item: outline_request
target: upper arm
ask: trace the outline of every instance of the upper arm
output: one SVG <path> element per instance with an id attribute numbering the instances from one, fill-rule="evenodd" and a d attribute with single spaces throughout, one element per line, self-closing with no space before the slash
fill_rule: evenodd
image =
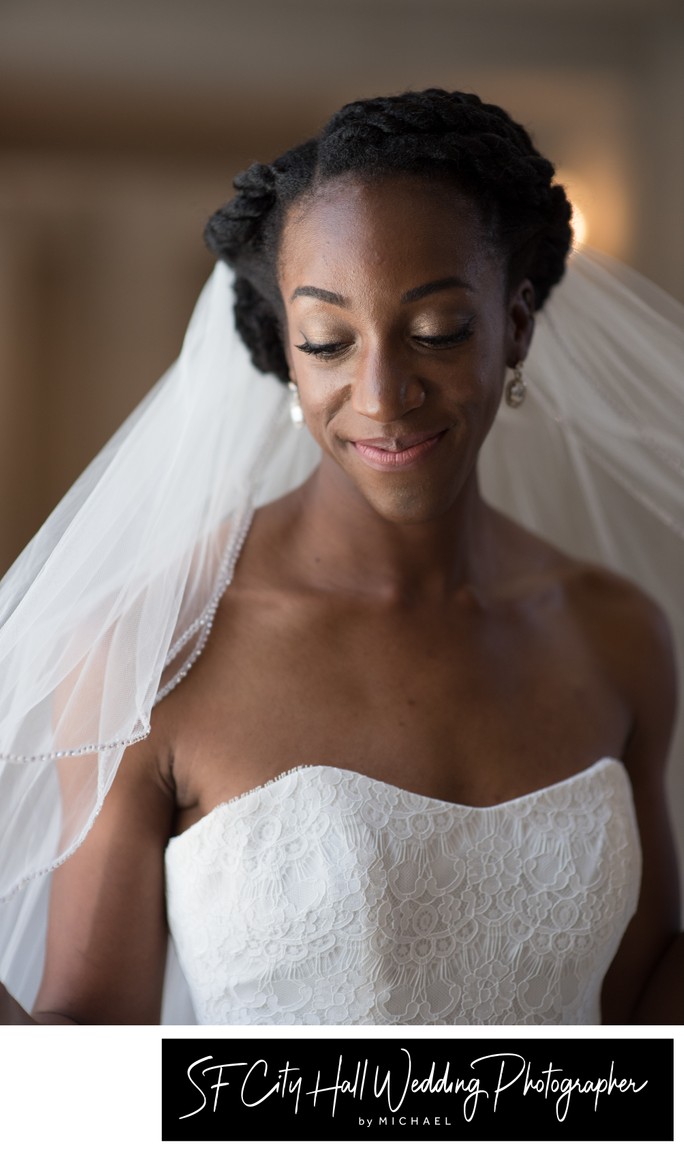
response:
<path id="1" fill-rule="evenodd" d="M 627 615 L 614 647 L 619 665 L 617 671 L 633 717 L 631 731 L 624 750 L 623 759 L 631 781 L 642 853 L 642 877 L 637 910 L 627 929 L 604 983 L 602 1005 L 604 1022 L 627 1022 L 632 1018 L 651 972 L 679 929 L 680 919 L 678 868 L 668 809 L 665 779 L 667 760 L 675 717 L 677 692 L 675 662 L 669 627 L 660 610 L 639 592 L 627 597 Z"/>
<path id="2" fill-rule="evenodd" d="M 54 1016 L 82 1023 L 122 1023 L 141 1024 L 159 1022 L 167 940 L 163 865 L 164 849 L 171 831 L 174 809 L 173 790 L 163 781 L 151 737 L 128 748 L 100 813 L 81 847 L 52 876 L 45 972 L 33 1011 L 34 1016 Z"/>

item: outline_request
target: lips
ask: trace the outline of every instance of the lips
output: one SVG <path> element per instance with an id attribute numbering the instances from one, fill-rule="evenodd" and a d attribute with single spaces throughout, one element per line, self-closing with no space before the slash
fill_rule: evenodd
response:
<path id="1" fill-rule="evenodd" d="M 352 447 L 363 460 L 378 471 L 398 470 L 410 467 L 421 461 L 434 451 L 446 433 L 446 428 L 437 432 L 425 433 L 416 433 L 410 436 L 379 438 L 351 441 Z"/>

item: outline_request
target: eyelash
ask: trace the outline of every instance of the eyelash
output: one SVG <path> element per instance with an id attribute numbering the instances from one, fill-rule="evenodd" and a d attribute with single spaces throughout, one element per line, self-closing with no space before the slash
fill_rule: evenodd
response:
<path id="1" fill-rule="evenodd" d="M 416 342 L 432 349 L 448 349 L 454 347 L 468 339 L 473 331 L 473 324 L 471 320 L 455 332 L 443 336 L 433 337 L 415 337 Z M 332 359 L 342 354 L 349 345 L 342 343 L 314 344 L 306 340 L 301 344 L 295 345 L 297 349 L 308 355 L 323 359 Z"/>
<path id="2" fill-rule="evenodd" d="M 416 338 L 420 342 L 430 347 L 439 348 L 445 348 L 452 347 L 463 342 L 471 336 L 475 325 L 470 321 L 454 332 L 443 336 Z"/>
<path id="3" fill-rule="evenodd" d="M 347 345 L 336 343 L 315 345 L 306 340 L 303 344 L 295 345 L 297 349 L 308 355 L 311 355 L 323 359 L 332 358 L 340 353 Z"/>

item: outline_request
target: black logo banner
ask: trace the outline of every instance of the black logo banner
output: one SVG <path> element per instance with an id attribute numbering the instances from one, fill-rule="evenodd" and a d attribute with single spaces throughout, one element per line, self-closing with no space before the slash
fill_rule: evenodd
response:
<path id="1" fill-rule="evenodd" d="M 426 1038 L 368 1039 L 229 1038 L 224 1033 L 214 1038 L 162 1039 L 162 1140 L 177 1140 L 247 1140 L 282 1140 L 464 1140 L 495 1139 L 507 1141 L 626 1140 L 673 1141 L 673 1039 L 500 1039 Z"/>

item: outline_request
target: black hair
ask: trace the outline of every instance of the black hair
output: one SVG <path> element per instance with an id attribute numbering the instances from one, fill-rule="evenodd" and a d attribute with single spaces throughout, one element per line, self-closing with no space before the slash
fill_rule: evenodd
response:
<path id="1" fill-rule="evenodd" d="M 563 187 L 553 182 L 554 166 L 536 150 L 527 131 L 498 106 L 484 103 L 474 94 L 430 89 L 349 103 L 332 116 L 318 137 L 290 150 L 269 165 L 256 163 L 235 178 L 236 196 L 211 217 L 204 232 L 210 251 L 236 269 L 236 325 L 257 367 L 286 381 L 289 375 L 282 338 L 283 309 L 277 282 L 278 245 L 287 209 L 298 199 L 330 180 L 352 173 L 369 179 L 398 173 L 447 179 L 474 201 L 507 263 L 509 286 L 528 276 L 534 287 L 536 309 L 541 308 L 554 285 L 562 278 L 572 241 L 571 208 Z"/>

